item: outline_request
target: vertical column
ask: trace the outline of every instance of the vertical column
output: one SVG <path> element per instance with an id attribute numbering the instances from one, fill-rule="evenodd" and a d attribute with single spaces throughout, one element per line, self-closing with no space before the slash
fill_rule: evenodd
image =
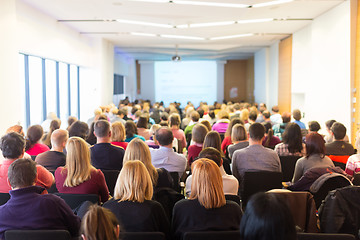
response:
<path id="1" fill-rule="evenodd" d="M 279 66 L 278 99 L 278 104 L 280 112 L 291 111 L 291 74 L 292 52 L 292 36 L 291 36 L 279 42 Z"/>

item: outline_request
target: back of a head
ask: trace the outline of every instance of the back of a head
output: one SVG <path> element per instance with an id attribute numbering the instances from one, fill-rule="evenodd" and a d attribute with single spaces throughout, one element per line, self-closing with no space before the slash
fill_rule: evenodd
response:
<path id="1" fill-rule="evenodd" d="M 82 233 L 87 240 L 98 240 L 102 239 L 111 240 L 117 240 L 119 237 L 119 223 L 115 215 L 109 210 L 95 204 L 89 207 L 89 209 L 85 215 L 82 220 Z"/>
<path id="2" fill-rule="evenodd" d="M 280 198 L 273 194 L 269 193 L 257 193 L 251 197 L 247 205 L 243 216 L 242 217 L 240 227 L 240 238 L 243 240 L 296 240 L 297 238 L 294 220 L 291 212 L 286 203 L 281 200 Z"/>
<path id="3" fill-rule="evenodd" d="M 257 117 L 257 112 L 255 111 L 250 111 L 249 114 L 249 119 L 253 121 L 256 121 Z"/>
<path id="4" fill-rule="evenodd" d="M 335 120 L 331 119 L 333 120 L 327 120 L 325 123 L 326 128 L 330 130 L 332 125 L 337 121 Z"/>
<path id="5" fill-rule="evenodd" d="M 109 136 L 110 128 L 110 123 L 106 120 L 99 120 L 95 122 L 94 126 L 94 130 L 96 137 L 100 137 L 100 138 Z"/>
<path id="6" fill-rule="evenodd" d="M 288 144 L 288 149 L 291 153 L 300 152 L 301 152 L 303 148 L 302 143 L 302 135 L 301 130 L 298 124 L 297 124 L 293 122 L 292 123 L 288 123 L 283 134 L 283 142 L 287 144 Z"/>
<path id="7" fill-rule="evenodd" d="M 263 115 L 265 119 L 269 119 L 270 117 L 270 112 L 266 110 L 264 111 L 263 111 L 262 115 Z"/>
<path id="8" fill-rule="evenodd" d="M 43 128 L 39 125 L 33 125 L 29 127 L 27 131 L 27 135 L 26 137 L 29 142 L 30 146 L 34 145 L 36 143 L 42 138 L 43 134 Z"/>
<path id="9" fill-rule="evenodd" d="M 332 124 L 331 129 L 331 130 L 334 135 L 335 140 L 343 140 L 346 135 L 346 128 L 342 123 L 336 122 Z"/>
<path id="10" fill-rule="evenodd" d="M 133 137 L 136 133 L 137 135 L 137 128 L 135 124 L 132 120 L 127 120 L 125 124 L 126 137 L 128 138 Z"/>
<path id="11" fill-rule="evenodd" d="M 10 184 L 13 189 L 16 188 L 22 188 L 31 186 L 35 183 L 37 176 L 37 172 L 36 163 L 33 161 L 29 159 L 18 159 L 12 163 L 8 169 L 8 179 Z"/>
<path id="12" fill-rule="evenodd" d="M 6 133 L 14 132 L 18 133 L 23 136 L 25 136 L 24 132 L 23 131 L 23 127 L 20 125 L 16 125 L 9 127 L 6 131 Z"/>
<path id="13" fill-rule="evenodd" d="M 114 192 L 114 198 L 120 201 L 130 201 L 143 203 L 146 200 L 151 200 L 153 193 L 153 187 L 151 179 L 148 171 L 145 166 L 142 162 L 138 160 L 132 161 L 127 161 L 123 166 L 118 177 L 115 187 Z"/>
<path id="14" fill-rule="evenodd" d="M 284 112 L 282 115 L 283 124 L 284 123 L 289 123 L 291 119 L 291 113 L 287 112 Z"/>
<path id="15" fill-rule="evenodd" d="M 200 116 L 198 112 L 194 111 L 193 111 L 190 116 L 191 120 L 194 122 L 198 122 L 200 118 Z"/>
<path id="16" fill-rule="evenodd" d="M 323 137 L 319 134 L 315 132 L 310 132 L 312 133 L 307 134 L 305 139 L 306 143 L 306 156 L 308 157 L 312 155 L 313 154 L 319 154 L 323 156 L 325 156 L 325 141 Z"/>
<path id="17" fill-rule="evenodd" d="M 60 128 L 61 122 L 59 119 L 54 119 L 56 120 L 52 120 L 50 124 L 50 130 L 51 132 L 55 130 Z"/>
<path id="18" fill-rule="evenodd" d="M 77 121 L 73 123 L 68 130 L 69 132 L 69 137 L 75 137 L 73 136 L 79 137 L 85 139 L 86 139 L 87 136 L 89 131 L 89 128 L 87 123 L 81 121 Z"/>
<path id="19" fill-rule="evenodd" d="M 230 117 L 229 118 L 229 113 L 228 112 L 224 110 L 220 110 L 217 115 L 218 119 L 229 119 Z"/>
<path id="20" fill-rule="evenodd" d="M 173 134 L 171 130 L 167 127 L 162 127 L 156 131 L 155 136 L 156 140 L 158 141 L 159 145 L 164 146 L 166 146 L 172 144 L 173 140 Z"/>
<path id="21" fill-rule="evenodd" d="M 203 148 L 211 147 L 217 149 L 218 151 L 222 151 L 221 148 L 221 139 L 220 134 L 216 131 L 212 131 L 208 132 L 204 139 Z"/>
<path id="22" fill-rule="evenodd" d="M 238 123 L 239 124 L 235 124 L 232 128 L 231 138 L 233 142 L 242 141 L 247 139 L 247 133 L 245 128 L 242 124 Z"/>
<path id="23" fill-rule="evenodd" d="M 147 116 L 146 118 L 143 114 L 142 116 L 140 116 L 137 123 L 137 127 L 139 128 L 143 128 L 147 129 L 148 121 Z"/>
<path id="24" fill-rule="evenodd" d="M 169 120 L 169 124 L 170 128 L 172 126 L 180 126 L 181 121 L 180 119 L 180 115 L 178 113 L 174 113 L 170 115 Z"/>
<path id="25" fill-rule="evenodd" d="M 125 128 L 123 124 L 120 122 L 118 121 L 111 124 L 111 133 L 112 131 L 111 137 L 111 141 L 116 142 L 123 142 L 125 139 L 126 134 L 125 133 Z"/>
<path id="26" fill-rule="evenodd" d="M 208 131 L 211 131 L 212 128 L 210 122 L 207 120 L 203 119 L 203 121 L 202 119 L 200 123 L 204 125 L 205 127 L 206 125 L 206 129 L 207 127 Z"/>
<path id="27" fill-rule="evenodd" d="M 268 133 L 271 128 L 272 130 L 272 124 L 269 122 L 264 122 L 261 124 L 263 124 L 265 128 L 265 132 Z"/>
<path id="28" fill-rule="evenodd" d="M 134 139 L 130 141 L 126 149 L 124 157 L 123 162 L 124 163 L 128 161 L 135 160 L 139 160 L 145 164 L 145 165 L 150 164 L 151 164 L 151 156 L 149 148 L 144 141 L 138 138 L 134 138 Z"/>
<path id="29" fill-rule="evenodd" d="M 227 136 L 231 136 L 232 132 L 232 127 L 236 124 L 244 124 L 243 120 L 239 119 L 241 118 L 236 117 L 232 119 L 228 125 L 227 129 L 225 133 L 225 137 Z"/>
<path id="30" fill-rule="evenodd" d="M 220 167 L 221 165 L 222 157 L 220 151 L 215 148 L 211 147 L 204 147 L 202 151 L 200 152 L 198 157 L 201 158 L 206 158 L 212 160 Z"/>
<path id="31" fill-rule="evenodd" d="M 199 123 L 195 125 L 192 130 L 192 140 L 197 143 L 201 144 L 203 143 L 207 133 L 208 133 L 208 129 L 202 124 Z"/>
<path id="32" fill-rule="evenodd" d="M 0 141 L 0 148 L 2 152 L 4 158 L 11 159 L 16 159 L 20 157 L 23 153 L 25 148 L 25 140 L 23 136 L 18 133 L 14 132 L 10 132 L 2 137 Z"/>
<path id="33" fill-rule="evenodd" d="M 195 110 L 199 113 L 199 117 L 202 118 L 204 114 L 204 110 L 201 108 L 197 109 L 199 110 Z"/>
<path id="34" fill-rule="evenodd" d="M 53 147 L 61 147 L 67 140 L 69 136 L 68 131 L 62 129 L 58 129 L 53 132 L 52 131 L 51 138 L 51 143 Z"/>
<path id="35" fill-rule="evenodd" d="M 193 162 L 191 166 L 192 174 L 191 194 L 189 199 L 197 199 L 201 205 L 207 209 L 218 208 L 223 206 L 226 204 L 225 197 L 223 190 L 223 186 L 222 179 L 219 167 L 213 160 L 208 159 L 204 158 L 200 158 Z"/>
<path id="36" fill-rule="evenodd" d="M 316 121 L 311 121 L 308 123 L 309 129 L 309 131 L 313 132 L 317 132 L 321 129 L 320 124 Z"/>
<path id="37" fill-rule="evenodd" d="M 292 114 L 294 119 L 298 121 L 300 121 L 301 117 L 301 111 L 298 109 L 294 109 Z"/>
<path id="38" fill-rule="evenodd" d="M 273 106 L 272 109 L 273 112 L 275 113 L 279 113 L 279 107 L 277 106 Z"/>
<path id="39" fill-rule="evenodd" d="M 254 123 L 250 125 L 249 130 L 249 134 L 251 139 L 256 141 L 260 141 L 264 136 L 265 132 L 265 127 L 260 123 Z"/>

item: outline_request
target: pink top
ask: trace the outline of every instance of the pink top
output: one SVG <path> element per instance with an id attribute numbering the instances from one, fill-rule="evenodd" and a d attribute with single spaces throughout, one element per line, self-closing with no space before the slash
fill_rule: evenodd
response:
<path id="1" fill-rule="evenodd" d="M 104 175 L 100 170 L 93 168 L 91 171 L 91 178 L 75 187 L 67 187 L 63 185 L 67 176 L 67 169 L 63 167 L 58 167 L 55 172 L 55 178 L 56 186 L 60 194 L 61 193 L 86 194 L 96 194 L 100 196 L 101 202 L 106 202 L 109 198 L 109 191 L 105 179 Z"/>
<path id="2" fill-rule="evenodd" d="M 27 153 L 32 156 L 37 156 L 39 154 L 50 150 L 50 149 L 47 145 L 39 143 L 34 144 L 31 148 L 26 151 L 26 153 Z"/>
<path id="3" fill-rule="evenodd" d="M 221 134 L 221 133 L 225 133 L 228 127 L 229 123 L 227 122 L 219 122 L 215 123 L 212 127 L 212 130 L 215 131 L 216 131 Z"/>
<path id="4" fill-rule="evenodd" d="M 138 132 L 138 135 L 142 136 L 146 139 L 144 140 L 149 140 L 151 136 L 150 131 L 149 129 L 141 128 L 137 128 Z"/>
<path id="5" fill-rule="evenodd" d="M 185 136 L 184 131 L 180 129 L 172 129 L 172 131 L 174 138 L 175 138 L 181 141 L 182 142 L 182 146 L 183 148 L 187 146 L 187 144 Z"/>
<path id="6" fill-rule="evenodd" d="M 36 165 L 37 169 L 37 175 L 38 179 L 37 180 L 36 185 L 39 186 L 43 187 L 47 189 L 51 187 L 54 181 L 54 178 L 51 172 L 50 172 L 40 165 Z M 7 179 L 8 175 L 8 169 L 11 163 L 12 163 L 16 160 L 4 160 L 2 164 L 0 166 L 0 192 L 3 193 L 8 193 L 11 189 L 11 188 L 8 183 Z M 46 189 L 43 193 L 47 193 Z"/>
<path id="7" fill-rule="evenodd" d="M 126 150 L 128 143 L 126 142 L 111 142 L 111 144 L 122 147 L 125 151 Z"/>

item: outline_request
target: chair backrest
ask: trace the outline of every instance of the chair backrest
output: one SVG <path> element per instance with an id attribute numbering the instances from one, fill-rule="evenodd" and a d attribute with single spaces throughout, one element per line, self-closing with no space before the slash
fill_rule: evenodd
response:
<path id="1" fill-rule="evenodd" d="M 351 155 L 343 155 L 337 156 L 339 155 L 328 155 L 329 158 L 333 161 L 334 165 L 339 167 L 343 169 L 344 171 L 346 166 L 347 161 L 350 156 Z"/>
<path id="2" fill-rule="evenodd" d="M 23 239 L 30 240 L 50 240 L 48 239 L 55 240 L 68 240 L 72 239 L 70 233 L 66 230 L 9 230 L 5 232 L 5 240 L 25 240 Z"/>
<path id="3" fill-rule="evenodd" d="M 6 203 L 10 198 L 10 194 L 8 193 L 0 193 L 0 205 L 2 205 Z"/>
<path id="4" fill-rule="evenodd" d="M 295 165 L 300 156 L 279 156 L 280 159 L 283 176 L 283 180 L 281 181 L 287 182 L 291 181 L 294 173 Z"/>
<path id="5" fill-rule="evenodd" d="M 99 196 L 96 194 L 76 194 L 58 193 L 53 194 L 56 195 L 63 199 L 69 206 L 71 209 L 75 209 L 80 206 L 83 202 L 88 201 L 89 201 L 93 203 L 99 203 Z"/>
<path id="6" fill-rule="evenodd" d="M 323 175 L 315 181 L 311 187 L 310 188 L 310 192 L 313 194 L 315 202 L 317 208 L 319 208 L 322 202 L 326 197 L 331 190 L 335 190 L 335 189 L 344 187 L 352 185 L 351 184 L 351 182 L 344 176 L 340 174 L 330 173 Z M 321 179 L 322 178 L 326 178 L 327 174 L 328 175 L 332 177 L 326 179 L 321 185 L 315 193 L 314 189 L 314 185 L 316 185 Z"/>
<path id="7" fill-rule="evenodd" d="M 120 239 L 125 240 L 165 240 L 166 238 L 164 233 L 160 232 L 124 232 L 120 233 Z"/>
<path id="8" fill-rule="evenodd" d="M 339 167 L 343 170 L 345 170 L 346 166 L 346 164 L 344 163 L 333 161 L 334 165 L 337 167 Z"/>
<path id="9" fill-rule="evenodd" d="M 210 240 L 217 240 L 221 239 L 228 240 L 240 240 L 240 232 L 238 231 L 204 231 L 200 232 L 188 232 L 184 233 L 184 237 L 183 240 L 205 240 L 203 239 Z"/>
<path id="10" fill-rule="evenodd" d="M 48 189 L 47 188 L 48 193 L 58 193 L 58 190 L 56 186 L 56 183 L 52 183 L 54 184 Z M 51 170 L 50 172 L 55 176 L 55 170 Z"/>
<path id="11" fill-rule="evenodd" d="M 241 206 L 241 200 L 239 196 L 237 195 L 225 195 L 225 199 L 231 201 L 235 202 L 236 203 Z"/>
<path id="12" fill-rule="evenodd" d="M 169 172 L 169 173 L 171 176 L 173 180 L 173 189 L 178 192 L 181 193 L 180 178 L 179 173 L 177 172 Z"/>
<path id="13" fill-rule="evenodd" d="M 114 196 L 114 190 L 118 176 L 120 172 L 121 171 L 115 170 L 100 170 L 103 172 L 107 186 L 111 196 Z"/>
<path id="14" fill-rule="evenodd" d="M 355 240 L 355 236 L 350 234 L 334 234 L 316 233 L 299 233 L 301 232 L 297 233 L 297 240 Z"/>
<path id="15" fill-rule="evenodd" d="M 160 203 L 163 207 L 167 216 L 168 216 L 168 219 L 172 219 L 172 214 L 175 203 L 185 198 L 183 194 L 177 192 L 171 188 L 158 188 L 160 189 L 156 189 L 153 194 L 153 200 L 154 200 Z"/>
<path id="16" fill-rule="evenodd" d="M 360 186 L 360 173 L 355 173 L 354 176 L 353 183 L 352 181 L 353 185 Z"/>
<path id="17" fill-rule="evenodd" d="M 282 173 L 280 172 L 260 171 L 256 171 L 258 172 L 245 172 L 244 174 L 243 189 L 241 193 L 241 196 L 243 207 L 245 207 L 247 202 L 252 195 L 259 192 L 265 192 L 274 189 L 281 189 L 282 187 Z"/>

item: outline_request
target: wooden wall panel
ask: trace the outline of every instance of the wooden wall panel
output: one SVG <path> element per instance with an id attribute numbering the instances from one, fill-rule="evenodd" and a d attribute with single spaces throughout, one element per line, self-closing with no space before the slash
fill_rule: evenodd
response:
<path id="1" fill-rule="evenodd" d="M 356 133 L 360 128 L 360 0 L 351 1 L 351 59 L 350 63 L 352 93 L 352 112 L 351 116 L 352 120 L 351 129 L 351 142 L 354 146 L 355 142 Z"/>
<path id="2" fill-rule="evenodd" d="M 292 36 L 291 36 L 279 42 L 279 71 L 278 94 L 278 105 L 281 112 L 291 112 L 291 74 L 292 52 Z"/>
<path id="3" fill-rule="evenodd" d="M 247 100 L 247 60 L 228 60 L 224 67 L 224 100 L 229 101 L 238 102 Z M 230 93 L 232 90 L 232 94 Z"/>

